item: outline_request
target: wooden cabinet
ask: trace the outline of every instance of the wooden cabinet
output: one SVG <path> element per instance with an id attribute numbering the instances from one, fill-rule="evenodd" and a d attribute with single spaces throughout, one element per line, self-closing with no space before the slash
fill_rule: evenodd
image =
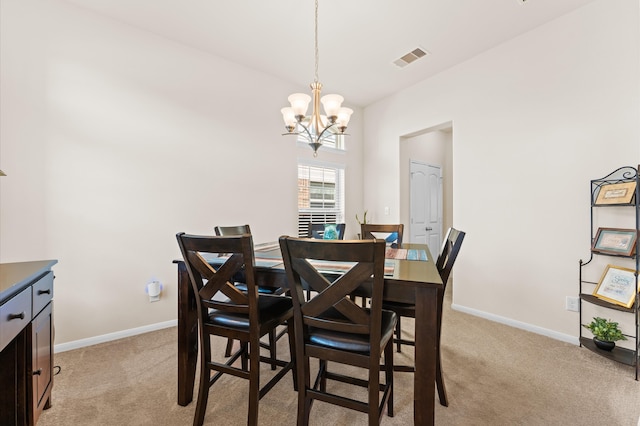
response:
<path id="1" fill-rule="evenodd" d="M 44 261 L 0 264 L 0 425 L 6 426 L 17 425 L 35 425 L 42 411 L 51 405 L 51 395 L 53 384 L 53 276 L 51 268 L 57 261 Z"/>
<path id="2" fill-rule="evenodd" d="M 52 343 L 53 331 L 52 303 L 48 303 L 45 307 L 34 319 L 31 325 L 32 331 L 31 336 L 32 340 L 31 345 L 32 349 L 31 353 L 32 357 L 31 362 L 32 390 L 31 395 L 33 400 L 28 405 L 33 408 L 33 418 L 35 423 L 44 409 L 50 407 L 50 400 L 53 381 L 53 347 Z"/>

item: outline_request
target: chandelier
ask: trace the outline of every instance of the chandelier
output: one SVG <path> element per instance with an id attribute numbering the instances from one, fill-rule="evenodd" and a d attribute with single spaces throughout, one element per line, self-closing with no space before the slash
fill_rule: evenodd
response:
<path id="1" fill-rule="evenodd" d="M 310 145 L 314 152 L 313 157 L 317 156 L 317 151 L 327 139 L 340 135 L 344 135 L 353 110 L 341 106 L 344 99 L 341 95 L 334 94 L 326 95 L 320 98 L 322 85 L 318 80 L 318 64 L 319 60 L 318 39 L 318 0 L 315 0 L 315 79 L 311 84 L 312 96 L 302 93 L 294 93 L 287 98 L 291 105 L 281 109 L 287 132 L 282 135 L 295 135 L 303 139 Z M 307 116 L 308 105 L 313 96 L 313 103 L 311 116 Z M 320 115 L 320 105 L 321 101 L 324 108 L 325 115 Z"/>

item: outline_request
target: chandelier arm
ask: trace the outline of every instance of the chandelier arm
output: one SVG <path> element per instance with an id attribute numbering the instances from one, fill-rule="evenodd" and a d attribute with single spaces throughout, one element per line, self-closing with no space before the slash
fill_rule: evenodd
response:
<path id="1" fill-rule="evenodd" d="M 335 124 L 330 124 L 321 131 L 317 138 L 319 142 L 324 141 L 322 140 L 328 139 L 331 135 L 332 134 L 326 135 L 324 134 L 327 133 L 332 133 L 327 131 L 335 126 Z"/>
<path id="2" fill-rule="evenodd" d="M 295 132 L 299 135 L 302 135 L 307 138 L 310 142 L 314 140 L 314 138 L 310 131 L 309 131 L 308 127 L 301 123 L 299 123 L 299 126 L 305 131 L 303 132 L 299 132 L 301 131 Z"/>

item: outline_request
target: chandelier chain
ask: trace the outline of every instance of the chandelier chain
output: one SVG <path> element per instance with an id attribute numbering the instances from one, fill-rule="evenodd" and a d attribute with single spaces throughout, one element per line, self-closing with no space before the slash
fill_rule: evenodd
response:
<path id="1" fill-rule="evenodd" d="M 318 82 L 318 67 L 319 59 L 318 36 L 318 0 L 315 0 L 315 30 L 314 34 L 315 42 L 315 82 Z"/>

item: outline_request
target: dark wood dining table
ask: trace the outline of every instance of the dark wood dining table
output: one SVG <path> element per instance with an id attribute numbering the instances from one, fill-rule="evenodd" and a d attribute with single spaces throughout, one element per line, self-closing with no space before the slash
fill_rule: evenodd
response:
<path id="1" fill-rule="evenodd" d="M 432 256 L 427 246 L 423 244 L 403 244 L 402 248 L 425 251 L 428 260 L 386 259 L 389 272 L 385 272 L 384 300 L 416 304 L 415 324 L 421 324 L 415 327 L 414 425 L 434 425 L 436 360 L 437 350 L 437 305 L 438 293 L 443 291 L 443 284 Z M 185 406 L 192 402 L 198 351 L 198 344 L 196 300 L 183 259 L 175 260 L 178 270 L 178 405 Z M 279 247 L 276 243 L 255 246 L 257 285 L 287 288 L 287 281 Z M 365 296 L 367 288 L 362 289 Z"/>

